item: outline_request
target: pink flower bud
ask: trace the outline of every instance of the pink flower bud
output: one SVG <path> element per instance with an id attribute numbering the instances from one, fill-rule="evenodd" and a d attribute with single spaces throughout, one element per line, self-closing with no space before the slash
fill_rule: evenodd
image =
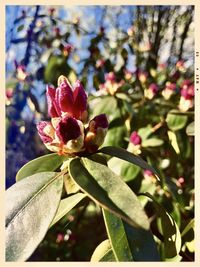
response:
<path id="1" fill-rule="evenodd" d="M 170 90 L 175 91 L 176 89 L 176 84 L 175 83 L 167 82 L 166 83 L 166 88 Z"/>
<path id="2" fill-rule="evenodd" d="M 74 102 L 73 107 L 73 116 L 78 119 L 83 120 L 84 120 L 85 114 L 86 111 L 87 113 L 87 96 L 83 87 L 80 81 L 78 79 L 75 84 L 75 89 L 73 93 Z"/>
<path id="3" fill-rule="evenodd" d="M 185 88 L 186 86 L 186 88 L 191 85 L 192 85 L 192 81 L 188 79 L 187 79 L 185 80 L 184 80 L 181 86 L 183 88 Z"/>
<path id="4" fill-rule="evenodd" d="M 65 80 L 63 80 L 60 84 L 56 90 L 56 96 L 55 94 L 56 102 L 62 112 L 65 112 L 72 116 L 73 116 L 73 101 L 74 103 L 73 97 L 73 93 L 72 88 L 69 83 Z"/>
<path id="5" fill-rule="evenodd" d="M 149 89 L 153 92 L 154 96 L 158 91 L 159 89 L 157 85 L 158 84 L 152 83 L 151 83 L 149 87 Z"/>
<path id="6" fill-rule="evenodd" d="M 67 56 L 74 50 L 74 46 L 70 44 L 65 44 L 63 48 L 63 53 L 66 57 Z"/>
<path id="7" fill-rule="evenodd" d="M 80 81 L 76 81 L 74 91 L 66 77 L 62 76 L 60 76 L 58 80 L 58 87 L 56 90 L 56 96 L 55 96 L 58 106 L 62 113 L 65 113 L 77 119 L 83 120 L 84 121 L 87 116 L 87 96 L 83 87 Z"/>
<path id="8" fill-rule="evenodd" d="M 80 135 L 81 133 L 79 125 L 76 119 L 75 119 L 71 117 L 67 116 L 63 118 L 62 118 L 58 124 L 56 128 L 56 133 L 59 138 L 63 144 L 65 144 L 70 140 L 77 139 Z"/>
<path id="9" fill-rule="evenodd" d="M 181 91 L 181 96 L 185 98 L 186 100 L 193 99 L 194 95 L 194 85 L 189 85 L 191 86 L 184 85 Z"/>
<path id="10" fill-rule="evenodd" d="M 101 114 L 92 119 L 89 123 L 89 125 L 86 131 L 85 143 L 85 147 L 88 152 L 93 152 L 97 151 L 98 147 L 102 145 L 104 141 L 107 132 L 108 126 L 108 122 L 107 118 L 105 114 Z"/>
<path id="11" fill-rule="evenodd" d="M 141 137 L 140 137 L 136 131 L 132 132 L 132 133 L 130 137 L 130 142 L 135 145 L 140 145 L 142 141 Z"/>
<path id="12" fill-rule="evenodd" d="M 152 176 L 153 174 L 153 172 L 147 169 L 145 170 L 144 171 L 144 176 Z"/>
<path id="13" fill-rule="evenodd" d="M 51 86 L 47 86 L 46 96 L 47 98 L 48 109 L 48 113 L 51 118 L 58 117 L 61 115 L 61 111 L 59 107 L 56 102 L 55 98 L 56 90 L 55 88 Z"/>
<path id="14" fill-rule="evenodd" d="M 51 143 L 53 140 L 54 134 L 54 130 L 52 124 L 50 122 L 42 121 L 38 123 L 37 126 L 38 133 L 41 139 L 44 143 Z"/>
<path id="15" fill-rule="evenodd" d="M 110 81 L 114 82 L 116 79 L 114 72 L 110 72 L 105 75 L 105 79 L 106 81 Z"/>

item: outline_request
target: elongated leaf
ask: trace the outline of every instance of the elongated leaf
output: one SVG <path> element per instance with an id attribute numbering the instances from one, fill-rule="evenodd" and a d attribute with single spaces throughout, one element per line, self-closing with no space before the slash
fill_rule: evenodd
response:
<path id="1" fill-rule="evenodd" d="M 158 172 L 152 167 L 148 165 L 148 163 L 138 156 L 135 155 L 122 148 L 118 147 L 107 146 L 109 147 L 104 147 L 97 152 L 99 152 L 115 157 L 116 157 L 134 164 L 142 168 L 142 169 L 146 169 L 151 170 L 154 174 L 158 176 L 157 178 L 160 178 L 160 176 Z"/>
<path id="2" fill-rule="evenodd" d="M 194 219 L 192 219 L 187 225 L 184 229 L 182 233 L 181 234 L 182 237 L 187 233 L 193 228 L 194 228 Z"/>
<path id="3" fill-rule="evenodd" d="M 98 245 L 93 253 L 92 257 L 91 258 L 91 262 L 116 262 L 115 256 L 114 256 L 111 245 L 109 239 L 105 240 L 100 244 Z"/>
<path id="4" fill-rule="evenodd" d="M 6 191 L 6 261 L 26 261 L 42 240 L 44 237 L 56 213 L 60 201 L 63 184 L 63 177 L 62 173 L 48 172 L 35 174 L 24 179 L 15 184 Z"/>
<path id="5" fill-rule="evenodd" d="M 158 138 L 148 138 L 150 139 L 146 139 L 143 143 L 142 141 L 142 146 L 145 147 L 152 147 L 161 146 L 163 144 L 163 140 L 162 140 Z"/>
<path id="6" fill-rule="evenodd" d="M 63 217 L 72 209 L 84 198 L 86 197 L 86 195 L 82 193 L 78 193 L 61 200 L 55 217 L 54 218 L 50 226 L 51 227 L 56 223 Z"/>
<path id="7" fill-rule="evenodd" d="M 141 169 L 137 166 L 125 161 L 123 161 L 118 158 L 112 157 L 108 162 L 108 166 L 112 171 L 116 173 L 116 174 L 121 176 L 125 182 L 128 182 L 132 180 L 137 177 L 137 176 Z"/>
<path id="8" fill-rule="evenodd" d="M 152 129 L 152 125 L 148 124 L 150 125 L 148 125 L 145 127 L 139 129 L 138 132 L 138 136 L 139 134 L 142 139 L 142 142 L 146 140 L 153 132 Z"/>
<path id="9" fill-rule="evenodd" d="M 187 122 L 188 118 L 186 115 L 180 115 L 176 114 L 168 113 L 166 120 L 168 126 L 172 131 L 176 131 L 181 129 L 184 128 Z"/>
<path id="10" fill-rule="evenodd" d="M 186 131 L 187 135 L 190 136 L 194 136 L 194 126 L 195 128 L 194 122 L 192 122 L 187 126 Z"/>
<path id="11" fill-rule="evenodd" d="M 52 153 L 52 154 L 45 155 L 37 158 L 31 161 L 30 161 L 21 168 L 18 172 L 16 176 L 16 181 L 18 181 L 34 174 L 42 172 L 55 171 L 62 163 L 65 158 L 64 156 L 60 156 L 56 153 Z"/>
<path id="12" fill-rule="evenodd" d="M 154 240 L 151 232 L 143 229 L 139 229 L 129 225 L 121 219 L 110 213 L 109 211 L 103 210 L 103 214 L 107 232 L 112 246 L 113 251 L 115 256 L 118 261 L 159 261 L 160 259 L 157 249 L 156 244 Z"/>
<path id="13" fill-rule="evenodd" d="M 161 231 L 164 237 L 164 242 L 165 260 L 176 257 L 179 253 L 181 249 L 181 235 L 178 227 L 175 221 L 167 211 L 148 193 L 140 194 L 142 195 L 148 196 L 153 202 L 154 203 L 159 215 L 160 219 L 160 225 Z"/>
<path id="14" fill-rule="evenodd" d="M 145 229 L 149 229 L 149 224 L 147 216 L 143 210 L 141 205 L 137 198 L 137 197 L 121 178 L 114 173 L 106 166 L 98 163 L 86 158 L 75 158 L 70 161 L 69 166 L 69 174 L 85 193 L 96 202 L 104 208 L 109 210 L 118 216 L 123 218 L 129 223 L 137 227 L 141 227 Z"/>

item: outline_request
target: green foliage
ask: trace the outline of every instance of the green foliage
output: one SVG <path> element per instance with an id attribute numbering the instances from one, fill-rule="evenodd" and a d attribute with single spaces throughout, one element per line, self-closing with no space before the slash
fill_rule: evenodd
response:
<path id="1" fill-rule="evenodd" d="M 187 123 L 188 117 L 184 115 L 180 115 L 169 113 L 168 114 L 166 120 L 168 126 L 172 131 L 176 131 L 181 129 L 185 127 L 186 123 Z"/>
<path id="2" fill-rule="evenodd" d="M 124 149 L 115 147 L 104 147 L 98 151 L 108 155 L 120 158 L 121 159 L 127 161 L 136 165 L 142 168 L 143 169 L 148 169 L 152 171 L 154 173 L 159 177 L 160 176 L 158 172 L 153 168 L 146 163 L 143 159 L 138 156 L 136 156 L 133 154 L 129 152 Z"/>
<path id="3" fill-rule="evenodd" d="M 52 153 L 52 154 L 45 155 L 28 162 L 28 163 L 23 166 L 18 172 L 16 176 L 16 181 L 19 181 L 31 175 L 42 172 L 53 171 L 57 170 L 58 167 L 61 166 L 62 163 L 65 158 L 64 156 L 60 156 L 56 153 Z"/>
<path id="4" fill-rule="evenodd" d="M 111 242 L 107 239 L 97 246 L 97 247 L 93 253 L 93 254 L 91 258 L 91 262 L 115 262 L 116 260 L 111 247 L 110 243 Z"/>
<path id="5" fill-rule="evenodd" d="M 72 209 L 85 197 L 86 197 L 86 195 L 82 193 L 77 193 L 73 195 L 61 200 L 57 211 L 55 216 L 52 222 L 51 223 L 50 227 L 51 227 L 55 224 Z"/>
<path id="6" fill-rule="evenodd" d="M 80 158 L 75 158 L 70 161 L 69 166 L 69 174 L 85 193 L 97 203 L 104 208 L 109 210 L 126 221 L 132 225 L 146 229 L 150 228 L 149 227 L 149 223 L 145 213 L 142 208 L 141 205 L 136 196 L 130 188 L 123 182 L 121 178 L 112 172 L 109 168 L 104 165 L 95 162 L 86 158 L 78 159 Z M 126 198 L 123 197 L 126 196 Z"/>
<path id="7" fill-rule="evenodd" d="M 150 230 L 145 230 L 140 228 L 136 228 L 128 224 L 119 218 L 109 212 L 110 211 L 103 210 L 103 213 L 107 231 L 113 252 L 118 262 L 119 261 L 159 261 L 160 259 L 153 236 Z"/>
<path id="8" fill-rule="evenodd" d="M 33 252 L 42 240 L 44 237 L 54 217 L 60 201 L 63 184 L 63 177 L 62 173 L 48 172 L 43 172 L 32 175 L 18 182 L 6 191 L 6 261 L 25 261 Z"/>
<path id="9" fill-rule="evenodd" d="M 178 227 L 175 221 L 165 209 L 148 193 L 147 193 L 143 195 L 145 195 L 151 199 L 152 199 L 159 216 L 159 229 L 164 238 L 163 243 L 164 241 L 163 248 L 163 256 L 166 261 L 178 256 L 181 249 L 181 235 Z"/>
<path id="10" fill-rule="evenodd" d="M 55 56 L 51 55 L 48 61 L 48 62 L 47 66 L 46 66 L 44 74 L 44 78 L 46 83 L 50 83 L 56 86 L 57 86 L 57 81 L 59 76 L 62 75 L 68 76 L 70 72 L 70 69 L 66 61 L 66 58 L 63 56 Z M 52 74 L 53 72 L 53 76 Z"/>
<path id="11" fill-rule="evenodd" d="M 12 37 L 11 44 L 8 48 L 8 69 L 6 85 L 6 126 L 8 158 L 7 177 L 14 178 L 17 171 L 16 182 L 6 193 L 6 261 L 26 261 L 37 248 L 30 260 L 86 261 L 99 262 L 134 261 L 194 261 L 194 97 L 190 96 L 181 108 L 181 101 L 184 97 L 183 89 L 189 81 L 191 91 L 194 84 L 193 39 L 193 22 L 194 8 L 188 4 L 186 11 L 180 6 L 98 6 L 98 19 L 89 17 L 94 8 L 87 7 L 87 16 L 75 17 L 71 9 L 65 10 L 71 18 L 61 16 L 63 7 L 56 7 L 52 14 L 48 7 L 31 6 L 15 20 L 13 30 L 17 38 Z M 102 113 L 107 115 L 109 126 L 102 148 L 95 154 L 77 153 L 68 162 L 68 156 L 60 156 L 54 153 L 36 158 L 10 174 L 10 169 L 16 169 L 25 160 L 47 152 L 38 137 L 35 124 L 39 120 L 46 120 L 48 116 L 44 97 L 46 84 L 52 84 L 57 87 L 57 80 L 60 75 L 65 75 L 73 85 L 78 78 L 82 83 L 88 95 L 88 119 L 83 122 L 86 130 L 89 120 Z M 134 144 L 130 137 L 134 131 L 142 138 Z M 169 55 L 164 64 L 162 54 L 167 43 Z M 23 52 L 19 59 L 17 52 L 22 43 L 27 45 Z M 158 87 L 155 94 L 148 94 L 153 83 Z M 12 51 L 16 52 L 16 62 L 11 62 Z M 171 84 L 175 88 L 169 92 L 164 91 Z M 78 7 L 80 14 L 86 14 L 83 7 Z M 72 50 L 66 50 L 67 45 L 73 45 Z M 139 77 L 141 73 L 145 74 L 142 81 Z M 62 173 L 55 173 L 62 166 Z M 172 37 L 168 38 L 168 32 L 172 32 Z M 22 68 L 20 78 L 18 66 Z M 185 43 L 191 43 L 190 50 Z M 30 117 L 25 118 L 28 109 Z M 125 16 L 128 23 L 123 23 Z M 106 230 L 109 239 L 106 240 Z M 57 236 L 61 235 L 61 242 Z"/>

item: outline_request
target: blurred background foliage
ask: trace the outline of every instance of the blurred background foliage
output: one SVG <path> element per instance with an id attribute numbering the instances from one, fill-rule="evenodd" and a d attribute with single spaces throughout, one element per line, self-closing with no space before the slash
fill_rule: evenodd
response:
<path id="1" fill-rule="evenodd" d="M 45 91 L 47 83 L 55 85 L 59 75 L 66 75 L 72 84 L 78 79 L 82 82 L 89 96 L 89 117 L 102 113 L 107 113 L 110 125 L 104 145 L 120 146 L 139 155 L 159 170 L 163 178 L 160 184 L 155 181 L 155 177 L 150 173 L 144 173 L 139 168 L 114 158 L 109 160 L 109 167 L 121 176 L 136 193 L 147 191 L 154 195 L 174 218 L 182 234 L 182 246 L 179 261 L 192 261 L 194 257 L 194 135 L 193 129 L 194 113 L 194 89 L 193 85 L 194 67 L 194 8 L 189 6 L 76 6 L 70 8 L 63 6 L 6 6 L 6 134 L 7 138 L 6 153 L 6 188 L 10 187 L 15 181 L 16 173 L 25 163 L 34 158 L 48 153 L 38 136 L 35 125 L 38 121 L 48 119 Z M 106 238 L 105 230 L 100 209 L 88 201 L 83 200 L 71 213 L 52 229 L 48 233 L 44 240 L 32 256 L 29 261 L 89 261 L 95 247 Z M 154 210 L 150 202 L 145 202 L 145 208 L 152 221 L 152 231 L 156 231 Z M 139 143 L 129 139 L 133 131 L 141 138 Z"/>

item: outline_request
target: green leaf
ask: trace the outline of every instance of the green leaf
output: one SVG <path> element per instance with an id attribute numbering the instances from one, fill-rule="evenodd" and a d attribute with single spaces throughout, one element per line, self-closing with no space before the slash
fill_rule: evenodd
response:
<path id="1" fill-rule="evenodd" d="M 56 213 L 60 201 L 63 184 L 63 173 L 47 172 L 37 173 L 22 180 L 10 187 L 6 192 L 6 261 L 23 261 L 27 260 L 42 240 L 44 237 Z"/>
<path id="2" fill-rule="evenodd" d="M 187 225 L 184 229 L 182 233 L 181 234 L 182 237 L 188 232 L 192 229 L 194 228 L 194 219 L 192 219 Z"/>
<path id="3" fill-rule="evenodd" d="M 111 243 L 112 249 L 117 260 L 120 261 L 159 261 L 159 255 L 157 250 L 155 241 L 154 241 L 152 233 L 143 229 L 139 229 L 129 225 L 125 222 L 119 218 L 107 211 L 103 209 L 103 214 L 107 232 Z"/>
<path id="4" fill-rule="evenodd" d="M 181 249 L 181 235 L 178 227 L 175 221 L 167 211 L 148 193 L 140 194 L 142 195 L 148 196 L 153 202 L 158 213 L 160 220 L 160 226 L 161 234 L 163 234 L 164 240 L 164 244 L 165 260 L 176 257 L 179 253 Z"/>
<path id="5" fill-rule="evenodd" d="M 109 210 L 118 216 L 121 217 L 129 223 L 137 227 L 141 227 L 145 229 L 149 229 L 149 224 L 148 219 L 139 202 L 136 195 L 132 191 L 123 181 L 121 177 L 118 176 L 114 173 L 106 166 L 98 163 L 86 158 L 75 158 L 70 161 L 69 166 L 69 174 L 85 193 L 92 199 L 97 203 L 104 208 Z"/>
<path id="6" fill-rule="evenodd" d="M 176 131 L 181 129 L 184 128 L 187 122 L 188 118 L 186 115 L 180 115 L 168 113 L 167 116 L 166 121 L 169 128 L 170 129 L 173 131 Z"/>
<path id="7" fill-rule="evenodd" d="M 125 147 L 126 145 L 126 143 L 124 139 L 127 135 L 127 129 L 125 125 L 121 123 L 121 124 L 118 125 L 109 129 L 107 133 L 104 141 L 104 145 L 107 146 Z"/>
<path id="8" fill-rule="evenodd" d="M 67 172 L 64 176 L 64 187 L 67 194 L 67 195 L 76 193 L 80 190 L 79 186 L 75 183 L 74 182 L 73 180 Z"/>
<path id="9" fill-rule="evenodd" d="M 150 125 L 148 125 L 145 127 L 139 129 L 138 132 L 138 136 L 139 134 L 142 139 L 142 141 L 146 140 L 152 133 L 152 125 L 148 124 Z"/>
<path id="10" fill-rule="evenodd" d="M 104 113 L 108 115 L 111 121 L 115 116 L 116 118 L 116 112 L 114 112 L 112 111 L 117 109 L 117 102 L 115 98 L 111 96 L 106 96 L 102 97 L 96 98 L 90 101 L 91 118 L 92 117 L 94 117 L 102 113 Z M 112 109 L 110 108 L 111 106 L 112 108 Z"/>
<path id="11" fill-rule="evenodd" d="M 52 153 L 52 154 L 45 155 L 37 158 L 31 161 L 30 161 L 21 168 L 18 172 L 16 176 L 16 181 L 22 180 L 23 179 L 31 175 L 42 172 L 51 171 L 55 171 L 62 163 L 65 158 L 64 156 L 60 156 L 56 153 Z"/>
<path id="12" fill-rule="evenodd" d="M 66 59 L 64 56 L 58 55 L 51 55 L 48 60 L 48 63 L 45 69 L 44 74 L 44 78 L 46 83 L 51 83 L 55 86 L 57 86 L 57 81 L 60 75 L 63 75 L 68 76 L 71 70 L 71 69 L 67 63 Z"/>
<path id="13" fill-rule="evenodd" d="M 142 193 L 145 192 L 145 193 L 147 192 L 151 194 L 152 196 L 155 192 L 157 187 L 156 184 L 151 181 L 144 179 L 143 179 L 141 184 L 140 191 L 138 192 Z M 139 196 L 140 203 L 141 203 L 144 208 L 146 204 L 147 204 L 148 200 L 146 197 L 147 196 L 141 196 L 143 195 Z"/>
<path id="14" fill-rule="evenodd" d="M 25 25 L 23 24 L 19 26 L 18 25 L 17 32 L 19 32 L 23 30 Z"/>
<path id="15" fill-rule="evenodd" d="M 132 180 L 136 178 L 139 173 L 141 169 L 137 166 L 125 161 L 122 161 L 121 159 L 114 157 L 108 161 L 108 166 L 112 171 L 118 175 L 122 176 L 123 180 L 126 182 L 132 181 Z"/>
<path id="16" fill-rule="evenodd" d="M 163 144 L 163 140 L 162 140 L 158 138 L 150 138 L 148 139 L 147 139 L 143 141 L 142 142 L 142 147 L 152 147 L 161 146 Z"/>
<path id="17" fill-rule="evenodd" d="M 192 122 L 187 126 L 186 131 L 187 135 L 190 136 L 194 136 L 194 122 Z"/>
<path id="18" fill-rule="evenodd" d="M 160 176 L 158 172 L 152 167 L 148 165 L 148 163 L 138 156 L 135 155 L 122 148 L 109 146 L 108 147 L 104 147 L 97 151 L 111 156 L 116 157 L 129 162 L 138 166 L 142 168 L 142 169 L 146 169 L 150 170 L 157 176 L 159 176 L 156 178 L 160 178 Z"/>
<path id="19" fill-rule="evenodd" d="M 91 262 L 116 262 L 115 256 L 114 256 L 111 245 L 110 246 L 110 242 L 107 238 L 107 240 L 105 240 L 100 244 L 98 245 L 93 253 L 92 257 L 91 258 Z"/>
<path id="20" fill-rule="evenodd" d="M 51 227 L 55 224 L 63 217 L 72 209 L 84 198 L 86 197 L 86 195 L 82 193 L 77 193 L 73 195 L 61 200 L 57 211 L 56 215 L 50 225 L 49 228 Z"/>

